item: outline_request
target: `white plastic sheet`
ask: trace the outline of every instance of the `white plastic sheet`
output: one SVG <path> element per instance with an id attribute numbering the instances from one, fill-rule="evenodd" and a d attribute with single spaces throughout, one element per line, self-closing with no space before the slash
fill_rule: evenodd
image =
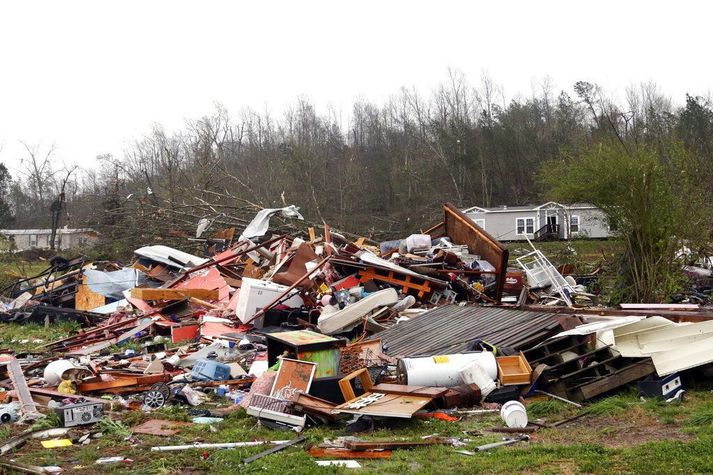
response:
<path id="1" fill-rule="evenodd" d="M 268 230 L 271 217 L 279 213 L 286 218 L 294 218 L 304 220 L 303 216 L 299 212 L 299 208 L 293 205 L 281 208 L 265 209 L 258 212 L 252 221 L 248 225 L 242 233 L 239 240 L 249 239 L 264 236 Z"/>
<path id="2" fill-rule="evenodd" d="M 126 268 L 115 271 L 106 272 L 88 269 L 83 272 L 86 277 L 87 284 L 92 291 L 109 298 L 118 300 L 123 298 L 123 291 L 136 287 L 145 282 L 146 280 L 145 274 L 134 268 Z"/>
<path id="3" fill-rule="evenodd" d="M 158 245 L 146 246 L 135 250 L 134 253 L 141 257 L 165 264 L 172 267 L 183 268 L 190 268 L 205 263 L 207 260 L 167 246 Z"/>

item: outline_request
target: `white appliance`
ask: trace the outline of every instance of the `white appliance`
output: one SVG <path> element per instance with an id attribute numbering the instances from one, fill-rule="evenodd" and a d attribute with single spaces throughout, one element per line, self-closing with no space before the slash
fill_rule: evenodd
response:
<path id="1" fill-rule="evenodd" d="M 283 293 L 288 287 L 271 282 L 255 279 L 247 278 L 243 278 L 235 310 L 237 317 L 244 323 L 265 306 L 273 301 Z M 291 308 L 297 308 L 303 305 L 303 300 L 299 295 L 295 295 L 288 298 L 281 303 Z"/>

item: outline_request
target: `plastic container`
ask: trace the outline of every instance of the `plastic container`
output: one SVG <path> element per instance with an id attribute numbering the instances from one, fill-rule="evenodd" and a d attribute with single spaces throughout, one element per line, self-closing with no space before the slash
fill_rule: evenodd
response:
<path id="1" fill-rule="evenodd" d="M 494 380 L 497 376 L 497 365 L 495 357 L 492 352 L 475 352 L 468 353 L 415 358 L 401 358 L 396 365 L 400 384 L 423 386 L 451 387 L 464 384 L 459 370 L 467 364 L 477 360 L 487 375 Z"/>
<path id="2" fill-rule="evenodd" d="M 501 418 L 509 428 L 525 428 L 528 424 L 528 418 L 525 406 L 518 401 L 507 401 L 501 408 Z"/>
<path id="3" fill-rule="evenodd" d="M 75 366 L 71 361 L 67 360 L 57 360 L 48 364 L 45 368 L 43 376 L 48 385 L 52 386 L 56 386 L 61 382 L 61 378 L 65 371 L 69 370 L 74 368 Z"/>
<path id="4" fill-rule="evenodd" d="M 406 238 L 405 242 L 407 251 L 411 252 L 418 249 L 426 249 L 430 248 L 431 244 L 431 236 L 424 234 L 413 234 Z"/>
<path id="5" fill-rule="evenodd" d="M 211 360 L 201 359 L 194 364 L 192 371 L 192 376 L 193 380 L 201 381 L 210 380 L 230 380 L 230 368 L 228 365 Z"/>
<path id="6" fill-rule="evenodd" d="M 465 384 L 476 384 L 480 389 L 482 397 L 484 398 L 496 388 L 496 382 L 487 373 L 479 361 L 472 361 L 459 369 L 459 373 L 462 379 Z"/>
<path id="7" fill-rule="evenodd" d="M 75 377 L 81 377 L 91 375 L 91 372 L 86 368 L 75 365 L 71 360 L 57 360 L 48 364 L 45 368 L 43 376 L 48 385 L 52 386 L 56 386 L 61 383 L 63 378 L 71 376 L 73 372 Z"/>

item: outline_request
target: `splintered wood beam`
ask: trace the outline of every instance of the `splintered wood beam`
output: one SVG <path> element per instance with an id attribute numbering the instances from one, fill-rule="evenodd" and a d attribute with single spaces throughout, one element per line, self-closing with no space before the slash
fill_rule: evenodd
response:
<path id="1" fill-rule="evenodd" d="M 452 441 L 444 437 L 435 437 L 427 439 L 414 441 L 356 441 L 348 440 L 344 442 L 345 447 L 351 451 L 380 450 L 386 450 L 405 449 L 424 446 L 435 445 L 448 445 L 452 443 Z"/>
<path id="2" fill-rule="evenodd" d="M 182 300 L 192 298 L 203 300 L 218 300 L 219 294 L 218 289 L 181 289 L 159 288 L 131 288 L 131 297 L 143 300 Z"/>
<path id="3" fill-rule="evenodd" d="M 36 405 L 32 397 L 20 364 L 18 360 L 14 357 L 10 357 L 10 359 L 4 362 L 7 366 L 9 376 L 14 388 L 20 403 L 20 408 L 23 420 L 35 420 L 39 418 L 44 417 L 43 414 L 39 413 Z"/>

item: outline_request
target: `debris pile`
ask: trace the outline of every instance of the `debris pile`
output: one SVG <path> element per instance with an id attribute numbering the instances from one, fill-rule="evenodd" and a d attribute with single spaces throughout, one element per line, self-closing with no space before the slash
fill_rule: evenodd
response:
<path id="1" fill-rule="evenodd" d="M 711 314 L 695 305 L 637 306 L 621 309 L 581 308 L 587 294 L 577 282 L 563 276 L 538 249 L 516 259 L 520 269 L 508 269 L 508 250 L 452 205 L 445 204 L 443 223 L 400 240 L 378 243 L 362 238 L 352 241 L 328 227 L 301 235 L 267 235 L 272 214 L 301 219 L 296 207 L 261 211 L 233 244 L 234 229 L 221 232 L 221 244 L 210 257 L 200 257 L 157 244 L 138 248 L 133 264 L 54 258 L 45 272 L 7 287 L 1 321 L 50 325 L 60 321 L 75 321 L 82 329 L 66 338 L 46 343 L 31 352 L 4 351 L 0 358 L 0 421 L 21 424 L 56 413 L 63 433 L 112 421 L 108 414 L 124 410 L 150 413 L 170 404 L 192 408 L 192 424 L 217 424 L 229 413 L 243 410 L 266 426 L 299 432 L 319 424 L 344 424 L 354 433 L 397 419 L 434 418 L 449 420 L 462 411 L 500 411 L 504 426 L 496 429 L 523 434 L 538 429 L 527 419 L 526 397 L 544 395 L 576 405 L 627 384 L 639 383 L 643 394 L 680 398 L 682 372 L 713 362 Z M 457 439 L 434 438 L 418 441 L 362 441 L 352 438 L 309 448 L 311 456 L 341 459 L 386 457 L 393 450 L 427 444 L 460 445 Z M 172 435 L 181 425 L 151 420 L 128 430 L 134 434 Z M 153 447 L 154 451 L 240 447 L 262 441 L 235 441 L 223 444 Z M 299 438 L 269 442 L 263 456 L 304 441 Z M 5 442 L 1 449 L 5 453 L 31 436 L 29 432 Z M 483 445 L 480 450 L 529 440 L 519 435 L 503 443 Z"/>

